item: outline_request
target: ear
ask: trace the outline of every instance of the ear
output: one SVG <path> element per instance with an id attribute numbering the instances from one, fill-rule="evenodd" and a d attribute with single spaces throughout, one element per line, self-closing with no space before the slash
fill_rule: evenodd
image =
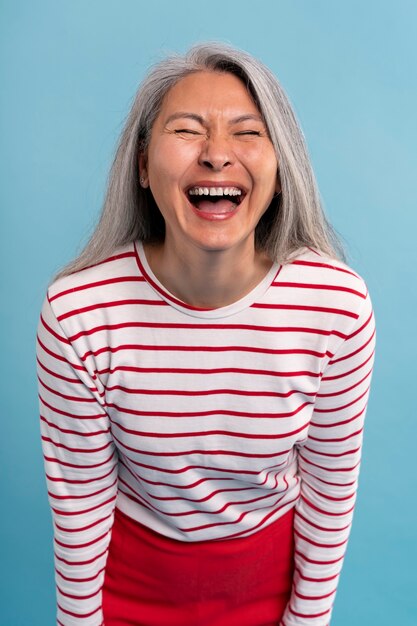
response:
<path id="1" fill-rule="evenodd" d="M 147 155 L 144 153 L 140 153 L 139 156 L 138 160 L 139 170 L 139 176 L 142 181 L 143 178 L 143 183 L 140 185 L 144 188 L 148 187 L 149 183 L 148 179 L 147 164 Z"/>

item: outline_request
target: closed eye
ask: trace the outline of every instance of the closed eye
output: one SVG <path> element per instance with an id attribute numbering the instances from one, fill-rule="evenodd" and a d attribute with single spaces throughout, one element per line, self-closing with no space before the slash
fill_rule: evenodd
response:
<path id="1" fill-rule="evenodd" d="M 201 134 L 196 131 L 188 129 L 178 129 L 174 130 L 174 133 L 184 133 L 197 134 Z"/>
<path id="2" fill-rule="evenodd" d="M 260 136 L 261 134 L 261 132 L 259 131 L 242 131 L 235 134 L 240 135 L 253 135 Z"/>

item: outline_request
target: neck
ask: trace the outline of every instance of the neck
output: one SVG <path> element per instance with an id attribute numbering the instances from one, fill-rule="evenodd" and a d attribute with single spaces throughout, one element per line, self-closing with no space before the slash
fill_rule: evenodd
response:
<path id="1" fill-rule="evenodd" d="M 165 288 L 176 297 L 190 305 L 200 308 L 218 308 L 226 306 L 240 299 L 250 292 L 265 276 L 272 266 L 272 261 L 264 254 L 255 251 L 254 245 L 245 245 L 239 250 L 212 251 L 197 249 L 191 251 L 184 249 L 179 250 L 169 245 L 165 242 L 161 244 L 145 244 L 144 248 L 148 262 L 154 274 Z"/>

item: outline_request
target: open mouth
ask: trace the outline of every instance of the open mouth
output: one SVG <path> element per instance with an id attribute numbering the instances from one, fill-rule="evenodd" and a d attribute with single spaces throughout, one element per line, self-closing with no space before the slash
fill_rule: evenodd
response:
<path id="1" fill-rule="evenodd" d="M 186 195 L 189 201 L 198 211 L 213 214 L 225 214 L 233 212 L 242 202 L 246 194 L 243 189 L 236 187 L 192 187 L 186 190 Z"/>

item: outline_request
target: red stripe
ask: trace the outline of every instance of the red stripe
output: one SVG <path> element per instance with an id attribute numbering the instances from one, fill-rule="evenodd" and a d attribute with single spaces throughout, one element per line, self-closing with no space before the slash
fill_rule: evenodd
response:
<path id="1" fill-rule="evenodd" d="M 224 536 L 225 539 L 229 539 L 237 537 L 242 535 L 246 535 L 252 531 L 252 532 L 263 525 L 269 518 L 281 509 L 296 501 L 296 499 L 294 499 L 284 505 L 280 506 L 273 510 L 269 511 L 267 515 L 255 526 L 250 529 L 236 533 Z M 234 525 L 241 521 L 245 516 L 253 511 L 248 511 L 241 514 L 238 519 L 232 522 L 214 523 L 202 526 L 192 528 L 182 529 L 181 528 L 181 532 L 192 532 L 207 528 L 216 527 L 227 525 Z M 145 508 L 149 508 L 141 502 L 139 503 L 137 501 L 134 497 L 127 493 L 123 492 L 128 498 L 132 500 L 145 507 Z M 284 496 L 281 496 L 276 502 L 275 504 L 281 501 Z M 262 508 L 270 508 L 268 507 L 262 507 L 261 509 L 253 509 L 256 511 L 262 510 Z"/>
<path id="2" fill-rule="evenodd" d="M 183 411 L 179 412 L 161 411 L 141 411 L 120 406 L 113 403 L 106 403 L 106 407 L 114 409 L 119 412 L 132 415 L 156 417 L 181 418 L 207 417 L 213 415 L 225 415 L 255 419 L 263 418 L 264 419 L 282 419 L 295 416 L 303 410 L 306 406 L 310 406 L 312 402 L 305 402 L 294 410 L 286 413 L 258 413 L 226 410 L 216 409 L 204 411 L 197 411 L 189 412 Z"/>
<path id="3" fill-rule="evenodd" d="M 333 517 L 342 517 L 348 515 L 354 511 L 354 505 L 345 511 L 339 512 L 331 511 L 327 511 L 320 508 L 312 503 L 302 492 L 300 495 L 300 499 L 308 505 L 308 507 L 321 514 L 322 515 Z"/>
<path id="4" fill-rule="evenodd" d="M 81 402 L 94 403 L 98 401 L 94 398 L 85 398 L 78 396 L 70 396 L 62 393 L 50 387 L 43 382 L 42 379 L 38 376 L 38 380 L 41 386 L 52 394 L 53 394 L 66 400 Z"/>
<path id="5" fill-rule="evenodd" d="M 274 504 L 270 505 L 267 507 L 262 507 L 242 512 L 237 519 L 229 522 L 212 523 L 194 527 L 188 528 L 183 528 L 182 531 L 190 533 L 209 528 L 218 527 L 238 525 L 241 520 L 251 513 L 258 512 L 265 508 L 269 508 L 279 503 L 284 499 L 286 494 L 279 497 Z M 260 523 L 259 523 L 254 527 L 256 528 L 260 527 L 263 523 L 273 515 L 285 506 L 286 507 L 296 501 L 296 497 L 295 499 L 285 503 L 285 505 L 278 506 L 275 510 L 270 510 Z M 227 535 L 223 538 L 231 539 L 230 538 L 239 536 L 243 534 L 241 530 L 241 532 L 231 535 Z M 243 533 L 247 535 L 248 530 Z"/>
<path id="6" fill-rule="evenodd" d="M 66 609 L 64 609 L 58 602 L 58 608 L 64 613 L 73 617 L 80 619 L 89 617 L 94 614 L 101 609 L 101 605 L 92 611 L 85 613 L 79 614 L 81 613 L 75 613 Z"/>
<path id="7" fill-rule="evenodd" d="M 321 456 L 332 458 L 339 458 L 348 455 L 357 453 L 361 448 L 361 446 L 358 446 L 357 448 L 338 453 L 327 453 L 322 451 L 314 450 L 314 449 L 304 445 L 304 449 L 314 454 Z"/>
<path id="8" fill-rule="evenodd" d="M 234 373 L 256 375 L 266 375 L 276 377 L 307 376 L 317 378 L 321 377 L 321 373 L 312 372 L 308 371 L 280 372 L 273 370 L 250 369 L 230 367 L 228 368 L 169 368 L 162 368 L 156 367 L 150 368 L 140 367 L 118 366 L 112 369 L 108 368 L 96 371 L 98 375 L 109 373 L 111 374 L 117 371 L 125 371 L 141 373 L 158 373 L 193 374 L 213 374 Z"/>
<path id="9" fill-rule="evenodd" d="M 75 528 L 67 528 L 60 525 L 55 522 L 55 527 L 60 530 L 66 533 L 80 533 L 86 530 L 88 530 L 96 526 L 112 517 L 114 513 L 113 510 L 110 514 L 105 517 L 99 519 L 87 525 L 83 526 L 78 526 Z"/>
<path id="10" fill-rule="evenodd" d="M 48 403 L 43 399 L 41 395 L 38 396 L 42 404 L 54 412 L 58 414 L 63 415 L 69 417 L 73 419 L 86 420 L 103 418 L 103 417 L 107 418 L 107 414 L 103 413 L 90 415 L 76 415 L 72 413 L 61 410 Z"/>
<path id="11" fill-rule="evenodd" d="M 375 328 L 372 334 L 366 342 L 359 348 L 353 352 L 350 353 L 342 357 L 329 361 L 329 364 L 334 364 L 353 357 L 366 348 L 373 340 L 376 333 L 376 329 Z"/>
<path id="12" fill-rule="evenodd" d="M 87 330 L 83 330 L 73 335 L 69 336 L 70 341 L 74 342 L 81 337 L 105 330 L 116 330 L 126 328 L 137 328 L 170 329 L 181 330 L 186 329 L 197 330 L 243 330 L 278 333 L 302 333 L 315 334 L 329 337 L 333 335 L 343 339 L 345 339 L 349 336 L 335 329 L 322 329 L 299 326 L 264 326 L 252 324 L 223 324 L 193 323 L 143 322 L 141 322 L 128 322 L 113 324 L 104 324 Z M 77 311 L 72 311 L 70 315 L 75 315 Z"/>
<path id="13" fill-rule="evenodd" d="M 356 479 L 350 482 L 344 483 L 336 483 L 328 481 L 325 480 L 315 474 L 313 474 L 309 472 L 304 468 L 302 468 L 302 473 L 312 477 L 316 480 L 324 484 L 334 487 L 341 488 L 356 485 Z"/>
<path id="14" fill-rule="evenodd" d="M 102 467 L 104 465 L 108 464 L 111 459 L 115 456 L 116 452 L 114 450 L 111 455 L 106 459 L 102 462 L 94 464 L 86 465 L 82 465 L 65 462 L 59 459 L 58 459 L 44 455 L 44 461 L 51 463 L 56 463 L 64 467 L 69 467 L 79 469 L 94 469 L 98 467 Z"/>
<path id="15" fill-rule="evenodd" d="M 133 250 L 132 251 L 118 254 L 117 255 L 113 255 L 93 265 L 85 267 L 84 269 L 88 269 L 94 267 L 118 260 L 135 256 L 135 254 Z"/>
<path id="16" fill-rule="evenodd" d="M 313 546 L 326 549 L 334 549 L 342 546 L 346 544 L 348 540 L 348 538 L 341 542 L 332 544 L 326 544 L 321 542 L 317 542 L 304 535 L 295 528 L 294 529 L 294 534 L 302 540 Z"/>
<path id="17" fill-rule="evenodd" d="M 359 278 L 357 274 L 353 272 L 346 269 L 335 266 L 325 263 L 308 261 L 304 260 L 295 260 L 291 262 L 291 265 L 296 265 L 310 267 L 314 267 L 325 268 L 345 273 L 351 275 L 356 278 Z"/>
<path id="18" fill-rule="evenodd" d="M 74 310 L 71 310 L 57 317 L 57 320 L 60 322 L 73 316 L 101 309 L 121 306 L 136 305 L 164 306 L 168 306 L 164 301 L 139 299 L 123 299 L 125 300 L 104 302 L 79 308 Z"/>
<path id="19" fill-rule="evenodd" d="M 109 279 L 88 283 L 81 285 L 75 286 L 71 288 L 57 293 L 53 296 L 48 299 L 50 303 L 56 299 L 66 295 L 70 294 L 87 289 L 92 289 L 98 287 L 125 282 L 144 282 L 143 277 L 133 276 L 123 276 L 121 277 L 116 277 Z"/>
<path id="20" fill-rule="evenodd" d="M 360 461 L 357 462 L 354 466 L 345 468 L 325 467 L 324 467 L 313 462 L 307 459 L 299 452 L 299 455 L 302 460 L 309 465 L 316 467 L 323 470 L 327 472 L 351 472 L 360 465 Z"/>
<path id="21" fill-rule="evenodd" d="M 99 575 L 105 571 L 105 567 L 97 571 L 93 576 L 86 578 L 75 578 L 69 577 L 65 575 L 57 568 L 55 568 L 55 570 L 60 577 L 65 580 L 69 582 L 73 582 L 83 584 L 81 583 L 90 582 L 97 579 Z"/>
<path id="22" fill-rule="evenodd" d="M 354 421 L 363 415 L 366 409 L 366 407 L 364 407 L 360 412 L 344 420 L 340 420 L 336 422 L 328 423 L 324 424 L 315 422 L 312 420 L 310 425 L 316 428 L 336 428 Z"/>
<path id="23" fill-rule="evenodd" d="M 67 516 L 82 515 L 89 512 L 94 511 L 106 505 L 111 502 L 113 502 L 116 500 L 117 494 L 116 495 L 101 503 L 95 506 L 90 508 L 77 511 L 63 511 L 52 507 L 53 512 L 57 515 Z M 71 564 L 73 563 L 68 563 Z"/>
<path id="24" fill-rule="evenodd" d="M 296 429 L 284 433 L 268 434 L 243 433 L 234 431 L 222 430 L 195 431 L 167 433 L 166 431 L 162 432 L 146 431 L 130 429 L 113 420 L 112 419 L 112 424 L 124 432 L 138 436 L 161 438 L 178 438 L 200 436 L 222 435 L 232 437 L 254 439 L 280 439 L 290 437 L 301 432 L 303 430 L 308 427 L 309 422 Z"/>
<path id="25" fill-rule="evenodd" d="M 55 482 L 61 482 L 67 484 L 74 484 L 79 485 L 88 484 L 93 482 L 97 482 L 103 480 L 112 474 L 117 465 L 114 465 L 107 473 L 100 476 L 89 479 L 81 480 L 73 480 L 65 478 L 59 477 L 53 477 L 46 473 L 46 477 L 48 481 Z"/>
<path id="26" fill-rule="evenodd" d="M 300 518 L 306 523 L 310 526 L 319 530 L 322 532 L 330 532 L 328 533 L 335 532 L 345 531 L 347 530 L 351 527 L 350 523 L 343 527 L 339 527 L 333 528 L 324 527 L 314 523 L 310 520 L 301 514 L 299 510 L 297 510 L 297 514 L 299 518 Z"/>
<path id="27" fill-rule="evenodd" d="M 115 353 L 126 350 L 130 351 L 134 350 L 153 351 L 151 352 L 164 351 L 173 352 L 177 351 L 182 352 L 196 352 L 200 351 L 209 353 L 214 352 L 237 352 L 241 351 L 254 353 L 267 354 L 278 354 L 282 355 L 286 354 L 290 355 L 295 354 L 306 354 L 322 358 L 329 353 L 305 349 L 276 349 L 260 348 L 248 346 L 203 346 L 167 345 L 128 344 L 127 344 L 122 344 L 114 347 L 105 346 L 96 350 L 89 350 L 80 357 L 83 362 L 90 356 L 97 356 L 104 353 Z"/>
<path id="28" fill-rule="evenodd" d="M 106 548 L 104 551 L 96 555 L 90 559 L 83 561 L 70 561 L 60 556 L 55 552 L 55 558 L 59 561 L 66 564 L 72 566 L 70 567 L 75 567 L 83 565 L 87 565 L 93 563 L 99 559 L 107 553 L 108 549 Z"/>
<path id="29" fill-rule="evenodd" d="M 101 592 L 101 589 L 98 590 L 88 595 L 84 596 L 82 596 L 66 593 L 57 585 L 57 589 L 59 593 L 63 596 L 73 599 L 80 600 L 86 600 L 96 596 Z"/>
<path id="30" fill-rule="evenodd" d="M 372 360 L 374 355 L 374 350 L 365 361 L 364 361 L 356 367 L 341 374 L 332 376 L 323 376 L 322 381 L 327 381 L 340 379 L 350 375 L 356 372 L 361 369 Z"/>
<path id="31" fill-rule="evenodd" d="M 74 452 L 86 454 L 93 454 L 100 451 L 104 450 L 112 445 L 112 441 L 109 441 L 104 445 L 97 448 L 88 448 L 84 449 L 80 448 L 73 448 L 64 444 L 57 442 L 46 436 L 41 436 L 41 440 L 50 443 L 56 447 L 60 448 Z"/>
<path id="32" fill-rule="evenodd" d="M 311 484 L 309 484 L 307 489 L 311 490 L 318 495 L 323 498 L 329 500 L 337 502 L 345 501 L 351 499 L 355 496 L 355 492 L 347 496 L 339 497 L 334 497 L 319 491 L 311 486 Z"/>
<path id="33" fill-rule="evenodd" d="M 363 299 L 366 299 L 366 295 L 358 291 L 351 288 L 345 287 L 338 285 L 319 284 L 313 283 L 307 283 L 289 282 L 279 281 L 271 283 L 273 287 L 282 287 L 299 288 L 306 289 L 327 290 L 350 293 L 358 296 Z"/>
<path id="34" fill-rule="evenodd" d="M 45 353 L 50 355 L 51 356 L 55 359 L 65 363 L 66 365 L 70 365 L 71 368 L 83 371 L 84 372 L 86 371 L 83 365 L 75 364 L 69 361 L 64 357 L 52 351 L 45 346 L 38 336 L 37 339 L 40 346 Z"/>
<path id="35" fill-rule="evenodd" d="M 362 384 L 366 379 L 372 375 L 372 366 L 371 368 L 366 375 L 357 382 L 352 385 L 348 387 L 346 387 L 338 391 L 330 393 L 323 393 L 317 392 L 316 397 L 319 398 L 333 397 L 337 396 L 342 395 L 354 389 Z"/>
<path id="36" fill-rule="evenodd" d="M 298 617 L 312 619 L 326 615 L 330 612 L 330 609 L 327 610 L 319 613 L 313 614 L 307 614 L 296 612 L 296 611 L 292 609 L 291 605 L 288 605 L 288 608 L 291 613 Z"/>
<path id="37" fill-rule="evenodd" d="M 148 389 L 128 388 L 120 385 L 106 386 L 106 392 L 118 390 L 131 394 L 144 395 L 158 395 L 156 396 L 167 395 L 200 396 L 226 394 L 257 397 L 258 396 L 266 397 L 287 398 L 295 394 L 301 394 L 305 396 L 310 396 L 315 397 L 316 393 L 292 389 L 287 392 L 269 391 L 240 390 L 238 389 L 221 389 L 195 390 L 191 391 L 187 390 L 169 389 Z"/>
<path id="38" fill-rule="evenodd" d="M 86 432 L 80 432 L 75 430 L 67 429 L 62 428 L 51 422 L 47 420 L 44 416 L 40 415 L 40 419 L 44 422 L 51 428 L 53 428 L 63 433 L 72 434 L 76 436 L 89 437 L 95 436 L 103 434 L 107 434 L 110 432 L 110 428 L 102 430 Z"/>
<path id="39" fill-rule="evenodd" d="M 255 526 L 245 530 L 232 534 L 227 535 L 223 538 L 230 539 L 243 536 L 246 536 L 250 533 L 252 533 L 259 528 L 259 529 L 264 526 L 268 519 L 280 510 L 295 502 L 297 500 L 294 499 L 268 512 L 268 514 L 259 522 Z M 187 532 L 197 530 L 200 528 L 196 528 L 194 529 L 188 529 Z M 214 526 L 218 526 L 221 524 L 209 524 L 210 527 Z M 238 522 L 231 522 L 227 524 L 234 524 Z M 282 497 L 277 501 L 281 501 L 283 499 Z M 260 510 L 259 508 L 254 510 Z M 247 515 L 245 513 L 243 516 Z"/>
<path id="40" fill-rule="evenodd" d="M 60 341 L 61 342 L 70 345 L 70 341 L 65 337 L 61 336 L 52 329 L 46 322 L 42 314 L 40 316 L 40 320 L 42 324 L 49 334 L 51 335 Z"/>
<path id="41" fill-rule="evenodd" d="M 43 364 L 39 358 L 37 358 L 37 362 L 40 367 L 47 373 L 55 378 L 60 379 L 58 380 L 63 380 L 72 384 L 79 384 L 83 385 L 92 392 L 97 392 L 97 388 L 95 387 L 89 387 L 86 385 L 79 379 L 70 378 L 65 376 L 60 375 L 53 371 L 49 369 Z"/>
<path id="42" fill-rule="evenodd" d="M 93 545 L 97 543 L 104 538 L 105 538 L 109 535 L 109 531 L 106 531 L 106 532 L 100 535 L 92 540 L 91 541 L 80 544 L 66 544 L 57 540 L 55 537 L 54 541 L 55 543 L 60 546 L 72 550 L 76 550 L 87 547 Z"/>
<path id="43" fill-rule="evenodd" d="M 307 555 L 302 552 L 297 548 L 295 551 L 295 555 L 300 557 L 307 562 L 314 565 L 318 565 L 320 566 L 325 565 L 325 566 L 329 565 L 333 565 L 336 563 L 343 561 L 345 554 L 344 552 L 340 557 L 339 557 L 335 559 L 322 561 L 315 560 L 308 557 L 307 556 Z"/>
<path id="44" fill-rule="evenodd" d="M 338 412 L 350 407 L 358 402 L 368 394 L 369 390 L 369 386 L 368 386 L 363 393 L 350 402 L 346 404 L 335 407 L 324 409 L 317 407 L 315 407 L 315 412 L 318 413 L 327 413 Z"/>
<path id="45" fill-rule="evenodd" d="M 151 485 L 186 490 L 196 487 L 206 482 L 230 479 L 216 476 L 214 477 L 208 477 L 200 479 L 191 484 L 183 485 L 176 485 L 160 481 L 153 481 L 144 477 L 140 479 L 143 483 Z M 152 496 L 153 499 L 165 501 L 174 501 L 178 500 L 182 501 L 203 502 L 210 499 L 217 493 L 233 491 L 234 492 L 249 489 L 253 489 L 253 487 L 239 489 L 221 489 L 210 493 L 210 495 L 199 499 L 188 498 L 183 496 L 172 497 Z M 204 466 L 190 466 L 182 468 L 181 472 L 167 469 L 165 470 L 134 461 L 130 461 L 137 466 L 143 467 L 146 469 L 154 469 L 168 473 L 175 474 L 187 471 L 191 469 L 200 469 Z M 276 479 L 276 474 L 280 472 L 280 469 L 283 463 L 275 465 L 266 475 L 262 482 L 255 485 L 262 486 L 266 484 L 271 474 L 275 474 L 275 485 L 270 488 L 276 488 L 278 483 Z M 247 475 L 253 475 L 257 476 L 261 471 L 257 472 L 248 470 L 238 472 L 232 469 L 219 470 L 218 468 L 208 466 L 203 469 L 231 473 L 239 473 Z M 121 464 L 132 476 L 136 481 L 137 475 L 121 461 Z M 273 469 L 277 470 L 274 473 Z"/>
<path id="46" fill-rule="evenodd" d="M 120 440 L 120 446 L 128 450 L 141 455 L 146 455 L 154 457 L 183 457 L 195 454 L 209 456 L 214 455 L 214 456 L 218 455 L 235 456 L 245 458 L 258 459 L 267 459 L 288 454 L 291 449 L 287 449 L 269 453 L 249 453 L 232 450 L 218 449 L 214 450 L 200 449 L 195 449 L 176 451 L 160 452 L 153 450 L 145 450 L 137 448 L 129 447 L 124 444 Z M 119 463 L 123 464 L 121 459 L 119 459 Z M 119 440 L 115 440 L 119 443 Z"/>
<path id="47" fill-rule="evenodd" d="M 348 339 L 351 339 L 364 330 L 374 318 L 373 314 L 372 310 L 369 316 L 362 326 L 361 326 L 349 335 L 348 334 Z"/>
<path id="48" fill-rule="evenodd" d="M 313 583 L 321 582 L 328 582 L 335 579 L 339 577 L 339 573 L 334 574 L 334 575 L 322 578 L 313 578 L 305 576 L 297 566 L 295 566 L 295 571 L 300 578 L 308 582 L 315 582 Z"/>
<path id="49" fill-rule="evenodd" d="M 304 600 L 321 600 L 327 598 L 336 593 L 337 589 L 338 588 L 335 588 L 327 594 L 319 596 L 310 596 L 304 595 L 299 592 L 298 591 L 296 585 L 294 585 L 293 589 L 296 596 Z"/>
<path id="50" fill-rule="evenodd" d="M 100 494 L 106 491 L 111 488 L 116 484 L 118 479 L 117 478 L 109 485 L 101 489 L 94 492 L 90 492 L 85 494 L 58 495 L 48 491 L 48 496 L 54 499 L 59 500 L 79 500 L 92 497 Z"/>
<path id="51" fill-rule="evenodd" d="M 357 313 L 349 311 L 344 309 L 340 309 L 327 307 L 311 306 L 305 305 L 283 304 L 259 303 L 255 303 L 251 305 L 252 308 L 256 308 L 276 310 L 299 310 L 313 312 L 321 312 L 346 316 L 356 319 L 358 318 Z"/>
<path id="52" fill-rule="evenodd" d="M 257 487 L 251 486 L 247 487 L 239 488 L 232 488 L 218 489 L 211 492 L 203 498 L 188 498 L 182 495 L 178 496 L 158 496 L 154 494 L 151 496 L 153 500 L 164 501 L 174 501 L 198 503 L 206 502 L 221 493 L 239 492 L 244 491 L 252 490 Z M 124 467 L 127 472 L 132 476 L 135 481 L 137 480 L 137 474 L 121 460 L 120 465 Z M 272 471 L 267 473 L 267 475 L 264 480 L 260 485 L 265 485 L 269 477 L 273 472 Z M 146 479 L 142 480 L 148 484 L 153 484 L 153 482 Z M 133 489 L 129 484 L 128 486 L 133 490 Z M 150 496 L 149 492 L 147 492 Z"/>
<path id="53" fill-rule="evenodd" d="M 136 466 L 143 468 L 148 469 L 162 473 L 172 474 L 172 475 L 184 473 L 190 470 L 203 469 L 208 471 L 212 470 L 221 473 L 235 473 L 253 476 L 257 476 L 262 470 L 267 469 L 279 468 L 286 463 L 285 462 L 276 464 L 274 466 L 260 470 L 245 470 L 241 469 L 213 467 L 206 464 L 204 465 L 196 465 L 194 464 L 179 468 L 167 468 L 154 465 L 150 465 L 130 458 L 129 461 Z M 195 481 L 194 483 L 183 486 L 159 481 L 153 481 L 142 476 L 141 475 L 140 480 L 150 484 L 161 486 L 174 487 L 177 489 L 189 489 L 209 480 L 219 480 L 219 476 L 205 478 Z M 124 447 L 123 444 L 118 442 L 120 447 Z M 135 450 L 126 446 L 130 450 L 136 451 Z"/>
<path id="54" fill-rule="evenodd" d="M 131 497 L 135 500 L 135 496 L 139 499 L 138 503 L 141 504 L 142 499 L 146 501 L 149 507 L 165 516 L 172 517 L 185 517 L 203 514 L 203 515 L 208 513 L 204 509 L 200 510 L 194 508 L 188 511 L 174 512 L 165 511 L 152 504 L 140 494 L 128 483 L 119 476 L 119 482 L 130 490 L 135 495 Z M 210 511 L 210 515 L 218 515 L 226 510 L 230 507 L 236 505 L 248 504 L 265 500 L 266 500 L 277 495 L 272 491 L 270 492 L 258 497 L 247 500 L 230 501 L 225 504 L 219 509 Z M 149 497 L 153 499 L 152 495 L 146 492 Z M 124 491 L 122 492 L 129 495 Z"/>
<path id="55" fill-rule="evenodd" d="M 322 443 L 329 443 L 346 441 L 351 438 L 355 437 L 359 435 L 363 432 L 363 427 L 360 428 L 360 429 L 343 437 L 335 438 L 320 438 L 312 436 L 310 432 L 309 435 L 309 440 L 314 441 L 318 441 Z"/>
<path id="56" fill-rule="evenodd" d="M 89 269 L 115 261 L 120 260 L 125 258 L 134 257 L 135 255 L 134 251 L 133 251 L 122 253 L 108 257 L 101 261 L 91 265 L 89 265 L 77 271 L 81 272 L 85 271 Z"/>

